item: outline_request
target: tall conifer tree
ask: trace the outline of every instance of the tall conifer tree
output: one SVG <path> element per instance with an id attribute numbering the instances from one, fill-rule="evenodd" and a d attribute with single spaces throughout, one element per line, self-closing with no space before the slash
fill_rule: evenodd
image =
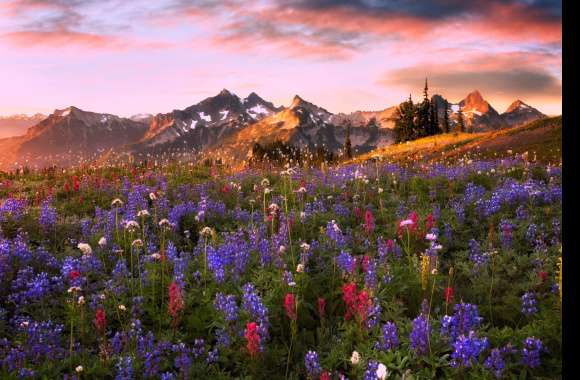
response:
<path id="1" fill-rule="evenodd" d="M 445 109 L 444 116 L 443 127 L 444 133 L 449 133 L 450 128 L 449 121 L 449 104 L 447 100 L 448 99 L 445 99 L 444 104 L 444 111 Z"/>

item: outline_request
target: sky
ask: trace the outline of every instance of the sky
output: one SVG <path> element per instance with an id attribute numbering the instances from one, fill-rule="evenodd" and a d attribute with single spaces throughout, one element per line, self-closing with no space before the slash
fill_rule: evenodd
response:
<path id="1" fill-rule="evenodd" d="M 500 114 L 517 98 L 552 116 L 562 112 L 562 1 L 538 0 L 243 0 L 210 1 L 204 0 L 0 0 L 0 115 L 41 112 L 46 114 L 73 105 L 86 110 L 128 116 L 139 113 L 162 113 L 187 107 L 226 88 L 243 98 L 253 91 L 276 105 L 289 105 L 296 94 L 332 112 L 351 112 L 357 110 L 378 110 L 398 104 L 411 94 L 416 99 L 421 99 L 425 78 L 429 79 L 430 94 L 439 93 L 455 103 L 477 88 Z"/>

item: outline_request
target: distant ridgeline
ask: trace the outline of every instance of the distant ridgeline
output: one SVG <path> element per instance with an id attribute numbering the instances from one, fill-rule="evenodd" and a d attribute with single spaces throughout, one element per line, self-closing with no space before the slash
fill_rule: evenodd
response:
<path id="1" fill-rule="evenodd" d="M 35 121 L 25 120 L 26 123 L 36 123 L 17 135 L 0 139 L 0 169 L 11 169 L 24 167 L 41 168 L 56 165 L 62 167 L 127 162 L 159 160 L 217 161 L 236 166 L 242 163 L 257 164 L 268 160 L 285 164 L 291 162 L 303 163 L 330 162 L 340 159 L 346 159 L 397 143 L 446 132 L 484 132 L 519 126 L 546 116 L 518 99 L 501 115 L 475 90 L 458 103 L 451 103 L 440 95 L 429 96 L 426 80 L 423 101 L 415 104 L 411 98 L 399 105 L 376 111 L 357 111 L 350 113 L 333 113 L 296 95 L 288 107 L 276 107 L 253 92 L 243 99 L 225 89 L 218 94 L 184 109 L 156 115 L 142 114 L 127 118 L 105 113 L 90 112 L 71 106 L 54 112 L 48 116 L 36 115 Z M 23 123 L 21 116 L 2 119 L 7 123 Z"/>

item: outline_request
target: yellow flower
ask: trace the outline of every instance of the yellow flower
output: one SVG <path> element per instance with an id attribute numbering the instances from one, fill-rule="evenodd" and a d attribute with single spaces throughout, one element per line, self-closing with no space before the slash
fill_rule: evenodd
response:
<path id="1" fill-rule="evenodd" d="M 421 281 L 422 289 L 425 290 L 427 289 L 428 280 L 429 276 L 429 269 L 430 259 L 428 255 L 424 253 L 421 256 Z"/>

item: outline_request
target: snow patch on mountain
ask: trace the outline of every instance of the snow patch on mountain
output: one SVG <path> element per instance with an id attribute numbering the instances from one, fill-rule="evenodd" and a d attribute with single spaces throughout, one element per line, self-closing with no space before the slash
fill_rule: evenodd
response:
<path id="1" fill-rule="evenodd" d="M 198 112 L 199 117 L 203 120 L 207 122 L 211 122 L 211 117 L 210 115 L 206 115 L 203 111 L 199 113 Z"/>

